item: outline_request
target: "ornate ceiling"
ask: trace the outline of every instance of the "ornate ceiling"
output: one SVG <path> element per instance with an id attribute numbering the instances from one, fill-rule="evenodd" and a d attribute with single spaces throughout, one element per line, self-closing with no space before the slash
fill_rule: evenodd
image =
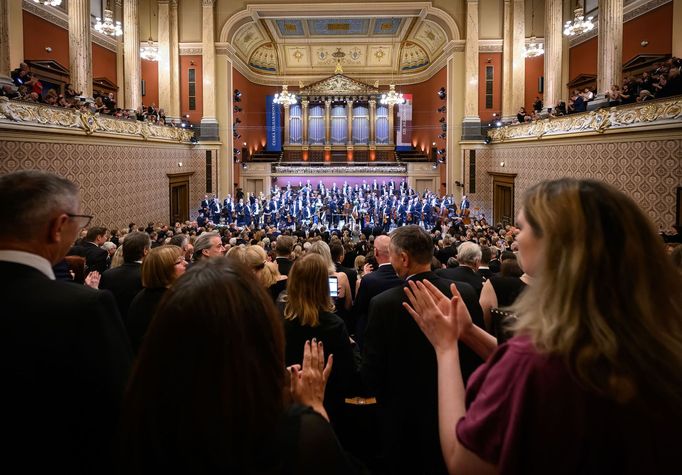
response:
<path id="1" fill-rule="evenodd" d="M 426 70 L 442 53 L 449 40 L 445 31 L 437 22 L 426 18 L 418 10 L 394 16 L 353 16 L 312 15 L 305 17 L 300 14 L 295 17 L 285 14 L 250 17 L 237 28 L 230 41 L 241 60 L 254 72 L 280 76 L 298 76 L 332 74 L 338 62 L 346 73 L 362 73 L 404 75 Z"/>

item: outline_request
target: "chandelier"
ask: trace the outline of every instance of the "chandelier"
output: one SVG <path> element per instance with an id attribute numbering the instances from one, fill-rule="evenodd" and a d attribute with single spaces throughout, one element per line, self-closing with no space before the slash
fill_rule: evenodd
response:
<path id="1" fill-rule="evenodd" d="M 35 4 L 36 3 L 41 4 L 41 3 L 47 6 L 57 6 L 61 5 L 62 1 L 63 0 L 33 0 Z"/>
<path id="2" fill-rule="evenodd" d="M 402 93 L 397 93 L 395 89 L 395 85 L 391 83 L 389 93 L 382 94 L 380 101 L 381 104 L 389 105 L 404 104 L 405 100 Z"/>
<path id="3" fill-rule="evenodd" d="M 97 16 L 96 23 L 94 27 L 97 32 L 110 36 L 121 36 L 123 32 L 120 21 L 114 22 L 113 17 L 113 13 L 111 10 L 105 9 L 103 14 L 104 18 L 103 20 Z"/>
<path id="4" fill-rule="evenodd" d="M 278 104 L 283 104 L 281 105 L 289 106 L 297 104 L 297 97 L 293 94 L 288 92 L 288 86 L 283 84 L 281 93 L 276 94 L 273 101 Z"/>
<path id="5" fill-rule="evenodd" d="M 542 44 L 538 42 L 535 36 L 531 36 L 530 43 L 526 46 L 525 50 L 524 55 L 529 58 L 540 56 L 544 54 L 544 49 Z"/>
<path id="6" fill-rule="evenodd" d="M 576 36 L 591 31 L 595 26 L 592 21 L 593 17 L 587 17 L 585 20 L 584 12 L 582 7 L 578 6 L 574 11 L 574 19 L 572 22 L 568 20 L 564 26 L 564 35 L 569 36 Z"/>

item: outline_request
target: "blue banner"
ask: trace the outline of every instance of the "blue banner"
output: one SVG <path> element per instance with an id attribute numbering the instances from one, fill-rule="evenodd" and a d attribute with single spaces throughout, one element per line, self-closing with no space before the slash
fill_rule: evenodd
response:
<path id="1" fill-rule="evenodd" d="M 266 151 L 271 152 L 278 152 L 282 150 L 282 135 L 281 112 L 280 105 L 274 102 L 274 96 L 269 94 L 266 98 L 266 126 L 267 138 Z"/>

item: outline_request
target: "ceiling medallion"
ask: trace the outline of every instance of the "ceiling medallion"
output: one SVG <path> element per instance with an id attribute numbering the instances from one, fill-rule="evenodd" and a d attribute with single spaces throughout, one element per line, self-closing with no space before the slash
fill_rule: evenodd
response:
<path id="1" fill-rule="evenodd" d="M 293 94 L 288 92 L 288 86 L 283 84 L 282 88 L 282 92 L 275 95 L 273 102 L 284 105 L 285 106 L 289 106 L 297 104 L 297 97 Z"/>
<path id="2" fill-rule="evenodd" d="M 113 13 L 111 10 L 105 9 L 103 14 L 104 20 L 96 16 L 96 23 L 94 27 L 97 32 L 110 36 L 121 36 L 123 32 L 120 21 L 114 22 L 113 17 Z"/>

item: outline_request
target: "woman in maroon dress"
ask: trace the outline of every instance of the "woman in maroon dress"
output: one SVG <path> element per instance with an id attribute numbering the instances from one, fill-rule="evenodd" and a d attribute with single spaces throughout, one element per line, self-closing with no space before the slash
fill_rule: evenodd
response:
<path id="1" fill-rule="evenodd" d="M 521 230 L 517 240 L 525 271 L 535 279 L 511 309 L 519 316 L 515 338 L 497 348 L 495 339 L 472 324 L 465 306 L 460 304 L 454 285 L 452 301 L 444 297 L 437 289 L 410 282 L 407 292 L 411 305 L 406 306 L 433 345 L 438 359 L 439 399 L 439 427 L 442 450 L 450 473 L 599 474 L 681 473 L 677 453 L 682 416 L 682 284 L 649 220 L 628 196 L 598 181 L 565 179 L 537 184 L 528 191 L 518 221 Z M 489 360 L 470 377 L 466 393 L 459 370 L 458 339 Z"/>

